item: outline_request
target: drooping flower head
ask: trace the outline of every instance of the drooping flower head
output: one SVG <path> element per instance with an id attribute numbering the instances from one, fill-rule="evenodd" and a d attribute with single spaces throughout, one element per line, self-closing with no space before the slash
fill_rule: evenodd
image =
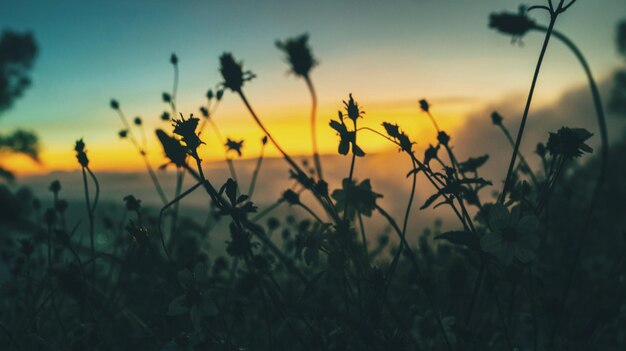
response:
<path id="1" fill-rule="evenodd" d="M 506 35 L 510 35 L 514 38 L 519 38 L 523 36 L 536 25 L 534 21 L 527 16 L 525 9 L 516 14 L 506 12 L 490 14 L 489 27 L 494 29 Z"/>
<path id="2" fill-rule="evenodd" d="M 291 64 L 291 71 L 295 74 L 302 77 L 307 77 L 312 69 L 317 63 L 317 62 L 313 56 L 311 50 L 308 45 L 308 34 L 304 34 L 293 38 L 289 38 L 284 41 L 277 41 L 275 45 L 286 54 L 287 61 Z"/>
<path id="3" fill-rule="evenodd" d="M 238 62 L 234 58 L 231 53 L 225 53 L 220 56 L 220 71 L 224 80 L 222 84 L 226 88 L 230 89 L 235 92 L 240 91 L 245 81 L 249 81 L 256 76 L 250 71 L 243 71 L 242 63 Z"/>

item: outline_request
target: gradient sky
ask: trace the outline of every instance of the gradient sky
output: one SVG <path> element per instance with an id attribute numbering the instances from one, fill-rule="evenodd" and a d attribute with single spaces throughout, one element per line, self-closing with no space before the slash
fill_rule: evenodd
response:
<path id="1" fill-rule="evenodd" d="M 428 121 L 418 110 L 417 99 L 429 98 L 443 128 L 451 131 L 462 127 L 464 116 L 487 102 L 527 90 L 543 36 L 535 32 L 527 36 L 522 47 L 487 28 L 489 12 L 517 11 L 518 1 L 490 0 L 468 0 L 236 1 L 38 1 L 4 1 L 0 8 L 0 23 L 8 29 L 33 31 L 41 49 L 32 76 L 35 85 L 0 120 L 2 132 L 21 126 L 38 132 L 44 147 L 42 168 L 18 156 L 3 160 L 4 166 L 25 173 L 77 168 L 72 149 L 75 139 L 85 138 L 94 170 L 129 170 L 143 167 L 129 145 L 117 137 L 121 122 L 107 104 L 115 97 L 129 117 L 142 116 L 150 136 L 155 127 L 170 129 L 158 116 L 168 107 L 160 101 L 161 92 L 171 90 L 173 73 L 168 61 L 172 51 L 180 57 L 179 111 L 197 114 L 208 88 L 220 82 L 217 56 L 229 50 L 259 77 L 244 87 L 253 105 L 282 145 L 296 155 L 310 152 L 308 124 L 309 96 L 303 81 L 287 74 L 287 66 L 273 41 L 308 32 L 313 52 L 320 62 L 311 75 L 320 96 L 320 146 L 324 153 L 336 152 L 337 138 L 327 125 L 350 91 L 367 112 L 364 123 L 376 127 L 383 120 L 397 122 L 422 144 L 427 144 L 433 134 Z M 625 0 L 579 0 L 557 23 L 557 28 L 572 38 L 585 53 L 597 77 L 607 77 L 620 62 L 614 47 L 614 33 L 616 21 L 626 17 Z M 552 102 L 567 88 L 585 81 L 577 62 L 557 41 L 549 49 L 537 93 L 537 104 Z M 255 158 L 261 134 L 236 96 L 227 93 L 215 117 L 225 135 L 246 139 L 245 156 Z M 208 161 L 222 157 L 223 149 L 208 131 L 202 157 Z M 392 148 L 373 138 L 365 140 L 369 152 Z M 160 163 L 161 149 L 151 137 L 150 157 Z M 547 15 L 537 11 L 531 15 L 543 24 L 547 21 Z"/>

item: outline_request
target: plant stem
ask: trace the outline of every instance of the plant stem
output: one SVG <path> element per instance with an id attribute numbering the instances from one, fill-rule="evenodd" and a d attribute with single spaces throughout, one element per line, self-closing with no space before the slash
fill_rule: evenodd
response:
<path id="1" fill-rule="evenodd" d="M 516 140 L 515 145 L 505 180 L 503 190 L 499 200 L 503 204 L 507 193 L 512 185 L 510 183 L 513 171 L 521 143 L 532 100 L 532 99 L 542 63 L 544 58 L 553 29 L 556 21 L 557 15 L 551 15 L 550 21 L 536 67 L 523 114 Z"/>
<path id="2" fill-rule="evenodd" d="M 319 179 L 323 179 L 321 162 L 318 148 L 317 139 L 316 113 L 317 107 L 317 95 L 311 80 L 309 76 L 305 74 L 304 78 L 311 96 L 312 103 L 311 110 L 311 130 L 313 150 L 313 157 L 315 166 Z"/>
<path id="3" fill-rule="evenodd" d="M 249 188 L 248 193 L 249 198 L 251 199 L 254 192 L 256 183 L 262 164 L 264 156 L 265 144 L 263 144 L 261 150 L 259 157 L 258 157 L 256 165 L 254 170 L 252 176 Z"/>
<path id="4" fill-rule="evenodd" d="M 348 212 L 349 198 L 350 189 L 353 185 L 352 183 L 354 171 L 356 156 L 353 149 L 347 185 L 346 187 L 345 202 L 343 218 L 344 222 L 346 220 Z M 356 120 L 353 120 L 354 124 L 354 138 L 353 145 L 356 145 L 357 141 L 357 127 Z"/>
<path id="5" fill-rule="evenodd" d="M 95 286 L 95 278 L 96 273 L 95 264 L 95 252 L 94 233 L 93 208 L 90 201 L 88 184 L 86 167 L 82 167 L 82 173 L 86 206 L 88 216 L 89 224 L 90 246 L 91 255 L 92 263 L 92 278 L 94 281 Z"/>

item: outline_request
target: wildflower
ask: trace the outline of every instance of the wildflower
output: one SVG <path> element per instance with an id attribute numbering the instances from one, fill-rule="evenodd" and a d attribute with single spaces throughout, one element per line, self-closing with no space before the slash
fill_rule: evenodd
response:
<path id="1" fill-rule="evenodd" d="M 174 53 L 172 53 L 170 57 L 170 63 L 173 65 L 177 65 L 178 61 L 178 58 L 176 54 Z"/>
<path id="2" fill-rule="evenodd" d="M 119 104 L 117 100 L 113 99 L 110 102 L 110 107 L 115 110 L 119 110 Z"/>
<path id="3" fill-rule="evenodd" d="M 438 134 L 437 138 L 440 144 L 447 146 L 450 140 L 450 136 L 445 133 L 444 131 L 440 131 Z"/>
<path id="4" fill-rule="evenodd" d="M 197 157 L 197 148 L 203 143 L 195 132 L 198 125 L 199 119 L 192 116 L 186 120 L 184 118 L 181 113 L 181 120 L 174 120 L 174 133 L 182 137 L 182 140 L 185 144 L 189 152 L 192 156 Z"/>
<path id="5" fill-rule="evenodd" d="M 261 140 L 262 141 L 262 145 L 266 145 L 268 141 L 268 138 L 266 134 Z"/>
<path id="6" fill-rule="evenodd" d="M 58 195 L 61 189 L 61 185 L 60 181 L 56 180 L 55 180 L 50 184 L 49 189 L 53 194 Z"/>
<path id="7" fill-rule="evenodd" d="M 89 162 L 88 158 L 86 154 L 85 145 L 82 139 L 76 141 L 75 148 L 77 160 L 82 167 L 88 167 L 89 163 Z"/>
<path id="8" fill-rule="evenodd" d="M 138 126 L 141 126 L 142 125 L 142 121 L 141 117 L 138 116 L 134 118 L 134 124 Z"/>
<path id="9" fill-rule="evenodd" d="M 422 98 L 419 102 L 421 108 L 423 112 L 424 112 L 428 113 L 429 111 L 430 106 L 427 100 L 423 99 Z"/>
<path id="10" fill-rule="evenodd" d="M 178 140 L 168 135 L 163 131 L 157 128 L 156 134 L 162 145 L 164 150 L 165 154 L 176 167 L 184 167 L 186 164 L 185 158 L 186 160 L 187 153 L 185 149 Z"/>
<path id="11" fill-rule="evenodd" d="M 223 86 L 235 92 L 240 91 L 244 83 L 254 78 L 256 76 L 250 71 L 243 71 L 241 63 L 236 61 L 232 54 L 228 53 L 224 53 L 220 58 L 220 71 L 224 79 Z"/>
<path id="12" fill-rule="evenodd" d="M 307 77 L 312 69 L 317 63 L 317 62 L 313 56 L 311 50 L 308 45 L 308 34 L 303 34 L 297 37 L 287 39 L 283 42 L 277 41 L 275 45 L 286 54 L 287 60 L 291 66 L 291 71 L 295 74 L 302 77 Z"/>
<path id="13" fill-rule="evenodd" d="M 209 117 L 209 113 L 207 108 L 203 106 L 201 107 L 200 107 L 199 111 L 200 111 L 203 117 L 207 118 Z"/>
<path id="14" fill-rule="evenodd" d="M 123 198 L 123 199 L 126 205 L 127 210 L 132 211 L 139 211 L 141 207 L 141 200 L 136 199 L 133 195 L 129 195 Z"/>
<path id="15" fill-rule="evenodd" d="M 289 205 L 296 205 L 300 203 L 299 194 L 290 189 L 287 189 L 282 195 L 282 199 L 286 201 Z"/>
<path id="16" fill-rule="evenodd" d="M 494 111 L 491 115 L 492 122 L 494 125 L 501 126 L 502 124 L 503 118 L 498 112 Z"/>
<path id="17" fill-rule="evenodd" d="M 167 103 L 171 103 L 172 99 L 172 98 L 170 94 L 166 92 L 163 92 L 162 95 L 162 100 Z"/>
<path id="18" fill-rule="evenodd" d="M 535 258 L 535 251 L 538 247 L 540 241 L 539 234 L 540 223 L 535 215 L 522 215 L 520 205 L 516 206 L 510 211 L 503 205 L 498 203 L 489 207 L 488 214 L 490 231 L 481 238 L 480 243 L 481 248 L 486 252 L 493 254 L 503 265 L 510 265 L 516 259 L 523 263 L 529 262 Z"/>
<path id="19" fill-rule="evenodd" d="M 348 131 L 347 127 L 344 122 L 342 113 L 339 112 L 340 123 L 332 119 L 329 123 L 330 127 L 334 129 L 340 137 L 340 142 L 338 148 L 338 153 L 343 155 L 347 155 L 350 150 L 350 147 L 352 147 L 352 153 L 356 156 L 361 157 L 365 156 L 364 151 L 356 144 L 355 140 L 356 132 L 354 131 Z"/>
<path id="20" fill-rule="evenodd" d="M 389 136 L 396 140 L 400 146 L 401 150 L 406 152 L 411 153 L 413 144 L 405 133 L 400 131 L 397 124 L 391 124 L 383 121 L 383 126 L 387 132 Z"/>
<path id="21" fill-rule="evenodd" d="M 361 111 L 358 105 L 354 100 L 351 93 L 350 95 L 349 93 L 349 99 L 347 103 L 345 100 L 343 101 L 348 117 L 354 121 L 355 121 L 365 113 L 364 111 Z"/>
<path id="22" fill-rule="evenodd" d="M 549 134 L 549 139 L 546 147 L 552 156 L 561 155 L 567 159 L 579 157 L 585 152 L 589 153 L 593 152 L 593 149 L 585 143 L 593 134 L 583 128 L 575 128 L 561 127 L 556 134 L 551 132 Z"/>
<path id="23" fill-rule="evenodd" d="M 245 140 L 236 141 L 229 138 L 227 138 L 227 141 L 225 145 L 226 146 L 228 151 L 235 151 L 238 155 L 240 158 L 242 155 L 241 148 L 242 148 L 244 141 Z"/>
<path id="24" fill-rule="evenodd" d="M 206 96 L 208 100 L 212 100 L 214 96 L 213 91 L 210 89 L 209 89 L 206 94 Z"/>
<path id="25" fill-rule="evenodd" d="M 527 32 L 535 27 L 535 22 L 526 15 L 525 11 L 521 11 L 517 14 L 504 12 L 496 14 L 491 14 L 490 17 L 489 27 L 494 29 L 506 35 L 510 35 L 516 38 L 524 36 Z"/>
<path id="26" fill-rule="evenodd" d="M 168 112 L 164 111 L 161 115 L 160 118 L 164 121 L 169 121 L 170 119 L 170 114 Z"/>
<path id="27" fill-rule="evenodd" d="M 352 219 L 357 212 L 368 217 L 371 215 L 376 206 L 376 199 L 384 197 L 380 194 L 373 192 L 369 178 L 356 185 L 356 181 L 351 181 L 347 178 L 344 178 L 342 182 L 342 189 L 334 190 L 331 196 L 336 200 L 336 208 L 342 212 L 346 207 L 345 202 L 348 198 L 349 204 L 347 208 L 347 218 Z"/>
<path id="28" fill-rule="evenodd" d="M 120 130 L 118 133 L 119 137 L 122 139 L 126 138 L 128 135 L 128 130 L 124 129 L 125 130 Z"/>

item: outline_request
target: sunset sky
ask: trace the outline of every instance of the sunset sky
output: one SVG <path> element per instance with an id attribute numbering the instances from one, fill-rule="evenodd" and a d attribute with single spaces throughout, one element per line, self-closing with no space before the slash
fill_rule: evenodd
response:
<path id="1" fill-rule="evenodd" d="M 281 52 L 275 48 L 274 41 L 309 32 L 311 48 L 320 63 L 311 74 L 320 98 L 319 119 L 320 150 L 325 153 L 336 153 L 337 137 L 327 124 L 351 92 L 367 113 L 362 124 L 377 127 L 384 121 L 396 122 L 423 146 L 433 139 L 433 130 L 427 118 L 419 110 L 418 99 L 429 99 L 443 129 L 462 132 L 465 116 L 492 101 L 527 91 L 543 36 L 531 32 L 520 45 L 486 27 L 490 12 L 517 11 L 518 1 L 489 0 L 303 1 L 38 1 L 6 1 L 0 7 L 0 22 L 5 29 L 34 32 L 40 51 L 32 76 L 34 84 L 14 108 L 0 117 L 0 130 L 4 132 L 19 127 L 35 131 L 42 138 L 44 166 L 39 166 L 22 157 L 3 158 L 3 165 L 22 174 L 77 169 L 73 151 L 74 140 L 85 139 L 94 170 L 132 170 L 144 167 L 130 145 L 116 136 L 122 125 L 108 104 L 111 98 L 117 99 L 128 117 L 142 116 L 149 136 L 150 155 L 158 165 L 162 152 L 152 132 L 156 127 L 172 130 L 169 125 L 158 118 L 169 107 L 161 101 L 161 92 L 171 91 L 173 72 L 168 58 L 173 51 L 179 56 L 180 75 L 177 107 L 183 114 L 197 113 L 207 90 L 219 83 L 218 58 L 223 51 L 231 52 L 259 77 L 244 86 L 250 101 L 280 143 L 293 154 L 309 154 L 311 146 L 308 124 L 310 101 L 304 82 L 289 74 Z M 615 23 L 626 16 L 625 0 L 579 0 L 557 23 L 557 29 L 571 37 L 586 55 L 597 77 L 606 78 L 620 63 L 614 44 Z M 558 98 L 567 88 L 585 81 L 576 61 L 557 41 L 549 49 L 537 92 L 537 105 L 547 104 Z M 223 135 L 245 140 L 244 157 L 256 157 L 262 135 L 236 96 L 227 93 L 215 116 Z M 202 157 L 207 161 L 223 158 L 223 148 L 207 128 Z M 362 137 L 367 152 L 381 151 L 393 148 L 374 137 Z M 547 23 L 547 16 L 538 10 L 530 15 L 541 23 Z M 276 155 L 274 148 L 268 148 L 268 155 Z"/>

